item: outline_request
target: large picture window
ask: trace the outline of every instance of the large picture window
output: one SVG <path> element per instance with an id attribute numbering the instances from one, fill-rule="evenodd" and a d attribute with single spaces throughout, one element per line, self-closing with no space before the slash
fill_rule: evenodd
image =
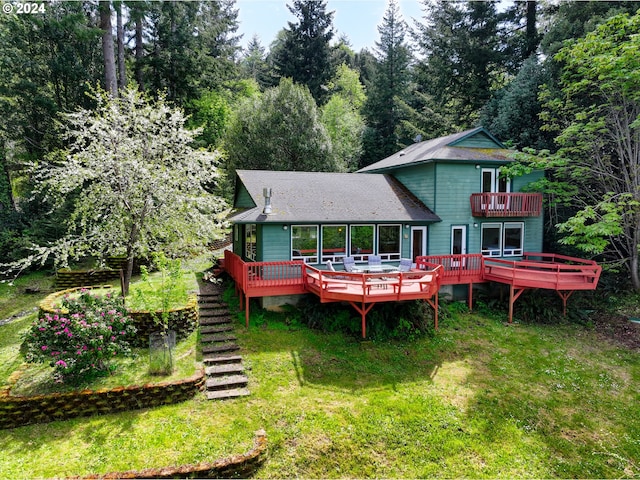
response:
<path id="1" fill-rule="evenodd" d="M 256 249 L 257 226 L 254 224 L 246 224 L 245 227 L 245 258 L 249 260 L 255 261 L 257 248 Z"/>
<path id="2" fill-rule="evenodd" d="M 517 223 L 504 223 L 504 239 L 503 256 L 521 256 L 523 253 L 524 231 L 524 224 L 519 222 Z"/>
<path id="3" fill-rule="evenodd" d="M 522 256 L 524 249 L 524 223 L 520 222 L 507 222 L 503 223 L 486 223 L 482 224 L 482 238 L 481 251 L 484 256 L 497 257 L 502 256 L 506 257 L 513 256 Z"/>
<path id="4" fill-rule="evenodd" d="M 301 259 L 308 263 L 318 263 L 318 225 L 309 225 L 295 226 L 295 225 L 291 227 L 291 259 Z"/>
<path id="5" fill-rule="evenodd" d="M 378 254 L 381 256 L 382 260 L 399 260 L 401 255 L 401 225 L 378 225 Z"/>
<path id="6" fill-rule="evenodd" d="M 336 261 L 341 262 L 346 255 L 347 233 L 347 225 L 324 225 L 322 228 L 322 262 L 330 261 L 334 262 Z"/>
<path id="7" fill-rule="evenodd" d="M 499 257 L 502 253 L 502 225 L 499 223 L 482 223 L 481 240 L 481 251 L 482 255 L 492 257 Z"/>
<path id="8" fill-rule="evenodd" d="M 373 225 L 352 225 L 350 231 L 350 255 L 357 261 L 367 261 L 369 255 L 374 253 L 374 234 L 375 230 Z"/>

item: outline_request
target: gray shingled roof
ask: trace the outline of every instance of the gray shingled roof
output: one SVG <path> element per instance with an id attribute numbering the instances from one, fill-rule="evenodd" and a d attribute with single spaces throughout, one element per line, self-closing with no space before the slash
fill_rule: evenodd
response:
<path id="1" fill-rule="evenodd" d="M 479 162 L 488 161 L 505 161 L 510 160 L 507 149 L 501 148 L 471 148 L 454 145 L 460 140 L 480 132 L 484 132 L 498 144 L 503 145 L 480 126 L 479 127 L 458 133 L 426 141 L 413 144 L 398 152 L 384 159 L 359 170 L 359 172 L 377 172 L 411 164 L 425 163 L 438 160 Z"/>
<path id="2" fill-rule="evenodd" d="M 351 222 L 429 222 L 440 221 L 440 218 L 391 176 L 380 174 L 334 173 L 249 170 L 237 170 L 237 181 L 242 183 L 250 194 L 256 206 L 236 213 L 229 219 L 237 223 Z M 273 213 L 267 216 L 262 213 L 264 204 L 263 191 L 265 187 L 272 188 L 271 202 Z"/>

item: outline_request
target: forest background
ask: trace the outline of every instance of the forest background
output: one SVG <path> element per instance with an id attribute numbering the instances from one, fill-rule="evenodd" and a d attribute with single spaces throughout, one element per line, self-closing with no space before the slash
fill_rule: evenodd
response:
<path id="1" fill-rule="evenodd" d="M 37 183 L 33 170 L 53 162 L 64 170 L 63 152 L 74 142 L 60 128 L 65 114 L 98 109 L 100 87 L 113 99 L 135 88 L 152 104 L 156 99 L 186 113 L 186 127 L 193 131 L 192 147 L 216 153 L 219 173 L 202 186 L 217 197 L 231 201 L 233 174 L 237 168 L 318 171 L 356 171 L 413 143 L 482 125 L 508 146 L 528 154 L 519 167 L 547 169 L 546 181 L 534 187 L 546 193 L 545 251 L 592 256 L 610 268 L 609 287 L 639 290 L 638 249 L 640 242 L 640 146 L 638 94 L 640 90 L 638 2 L 517 1 L 513 2 L 423 0 L 421 18 L 406 22 L 395 0 L 389 0 L 375 48 L 353 51 L 346 36 L 336 37 L 326 0 L 292 0 L 287 6 L 296 19 L 283 27 L 267 47 L 254 36 L 243 50 L 238 33 L 238 10 L 234 0 L 202 1 L 115 1 L 43 2 L 40 11 L 31 14 L 3 13 L 0 22 L 0 264 L 9 264 L 29 256 L 35 246 L 51 244 L 67 235 L 77 192 L 67 192 L 66 202 L 55 205 Z"/>

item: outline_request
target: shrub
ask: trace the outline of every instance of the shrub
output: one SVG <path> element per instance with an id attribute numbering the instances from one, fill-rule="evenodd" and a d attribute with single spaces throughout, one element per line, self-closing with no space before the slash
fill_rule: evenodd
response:
<path id="1" fill-rule="evenodd" d="M 82 290 L 78 298 L 73 298 L 67 295 L 62 302 L 62 306 L 68 313 L 47 314 L 33 323 L 26 336 L 25 347 L 27 362 L 47 363 L 54 368 L 54 374 L 58 380 L 71 383 L 111 372 L 110 360 L 119 355 L 127 355 L 131 352 L 129 344 L 136 330 L 124 307 L 122 300 L 109 294 L 102 296 L 92 295 L 86 290 Z"/>

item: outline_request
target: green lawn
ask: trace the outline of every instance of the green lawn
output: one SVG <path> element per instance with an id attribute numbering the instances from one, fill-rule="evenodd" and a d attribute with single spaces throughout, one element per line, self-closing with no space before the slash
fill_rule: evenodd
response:
<path id="1" fill-rule="evenodd" d="M 254 431 L 264 428 L 268 436 L 268 459 L 255 476 L 261 478 L 306 477 L 563 477 L 640 477 L 640 365 L 638 353 L 619 348 L 583 326 L 568 324 L 515 324 L 509 327 L 497 319 L 477 314 L 455 313 L 443 320 L 435 337 L 409 342 L 364 342 L 338 334 L 326 334 L 270 320 L 245 330 L 239 318 L 237 333 L 250 380 L 251 397 L 215 403 L 199 398 L 179 405 L 0 431 L 0 478 L 26 478 L 83 475 L 208 461 L 251 449 Z M 20 321 L 0 327 L 0 358 L 7 365 L 14 345 L 6 338 L 20 334 Z"/>

